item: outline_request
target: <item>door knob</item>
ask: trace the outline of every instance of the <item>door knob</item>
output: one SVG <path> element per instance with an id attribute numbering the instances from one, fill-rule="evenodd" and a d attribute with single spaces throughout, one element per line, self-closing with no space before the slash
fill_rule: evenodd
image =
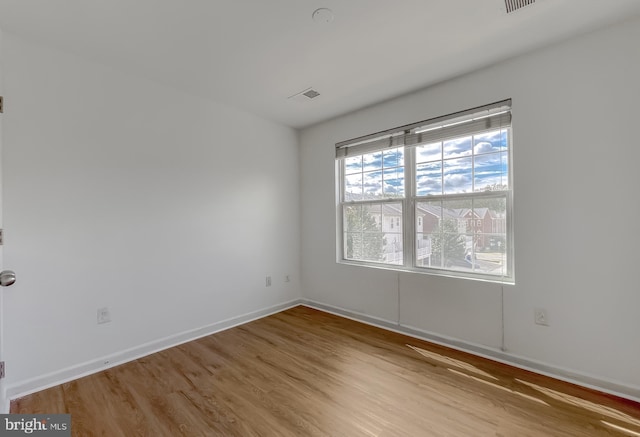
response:
<path id="1" fill-rule="evenodd" d="M 0 286 L 9 286 L 15 283 L 16 279 L 16 273 L 10 270 L 5 270 L 1 272 L 0 273 Z"/>

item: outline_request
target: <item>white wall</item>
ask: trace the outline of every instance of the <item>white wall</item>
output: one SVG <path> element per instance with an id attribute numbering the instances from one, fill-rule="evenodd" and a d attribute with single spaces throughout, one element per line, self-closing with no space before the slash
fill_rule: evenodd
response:
<path id="1" fill-rule="evenodd" d="M 510 359 L 522 358 L 540 368 L 547 368 L 631 396 L 640 397 L 640 348 L 638 344 L 640 297 L 637 278 L 638 251 L 640 244 L 637 222 L 640 212 L 638 189 L 640 185 L 638 134 L 638 100 L 640 96 L 640 20 L 631 21 L 505 62 L 460 78 L 305 129 L 301 133 L 303 296 L 311 301 L 395 323 L 414 328 L 497 352 L 501 345 L 501 285 L 411 273 L 402 273 L 336 264 L 336 234 L 333 143 L 359 136 L 512 97 L 513 101 L 516 285 L 504 287 L 505 347 Z M 533 323 L 533 311 L 538 307 L 547 309 L 551 326 L 544 328 Z"/>
<path id="2" fill-rule="evenodd" d="M 0 228 L 2 228 L 2 180 L 1 176 L 2 164 L 2 141 L 3 137 L 2 133 L 3 123 L 3 115 L 0 115 Z M 3 293 L 0 288 L 0 360 L 4 360 L 3 345 L 3 325 L 2 321 L 3 311 Z M 8 412 L 7 400 L 5 395 L 4 382 L 4 378 L 0 382 L 0 414 Z M 3 49 L 3 34 L 0 28 L 0 95 L 3 95 Z M 3 266 L 3 249 L 0 245 L 0 270 Z"/>
<path id="3" fill-rule="evenodd" d="M 4 183 L 5 265 L 18 273 L 18 282 L 5 292 L 4 323 L 8 389 L 22 390 L 74 375 L 74 367 L 178 334 L 285 304 L 300 297 L 299 272 L 299 161 L 296 131 L 263 119 L 31 43 L 4 33 L 5 95 L 3 170 Z M 111 324 L 96 324 L 96 308 L 106 306 L 111 310 Z M 273 276 L 273 286 L 265 287 L 265 275 Z"/>

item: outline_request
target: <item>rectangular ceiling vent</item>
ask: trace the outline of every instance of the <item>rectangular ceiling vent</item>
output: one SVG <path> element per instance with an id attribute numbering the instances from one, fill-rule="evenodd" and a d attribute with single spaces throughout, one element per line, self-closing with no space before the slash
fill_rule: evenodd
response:
<path id="1" fill-rule="evenodd" d="M 320 95 L 316 90 L 312 89 L 308 90 L 302 94 L 310 99 L 312 99 Z"/>
<path id="2" fill-rule="evenodd" d="M 318 91 L 312 88 L 309 88 L 288 97 L 288 99 L 290 99 L 300 101 L 307 101 L 315 98 L 319 96 L 320 94 Z"/>
<path id="3" fill-rule="evenodd" d="M 516 11 L 517 10 L 535 3 L 535 0 L 505 0 L 506 9 L 507 13 L 511 13 Z"/>

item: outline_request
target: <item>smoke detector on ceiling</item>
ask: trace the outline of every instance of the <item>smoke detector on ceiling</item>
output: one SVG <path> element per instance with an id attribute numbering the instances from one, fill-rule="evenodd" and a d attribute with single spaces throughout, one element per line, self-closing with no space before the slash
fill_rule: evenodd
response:
<path id="1" fill-rule="evenodd" d="M 313 88 L 308 88 L 304 90 L 288 97 L 288 99 L 292 100 L 301 101 L 307 101 L 315 98 L 319 96 L 320 94 L 318 91 Z"/>
<path id="2" fill-rule="evenodd" d="M 317 23 L 328 23 L 332 22 L 334 18 L 334 14 L 332 10 L 328 8 L 320 8 L 315 10 L 312 14 L 312 19 Z"/>
<path id="3" fill-rule="evenodd" d="M 505 0 L 506 12 L 509 13 L 515 12 L 517 10 L 535 3 L 535 0 Z"/>

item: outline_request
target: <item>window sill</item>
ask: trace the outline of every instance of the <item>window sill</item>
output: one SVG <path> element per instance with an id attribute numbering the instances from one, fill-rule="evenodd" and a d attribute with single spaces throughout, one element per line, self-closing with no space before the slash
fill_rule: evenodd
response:
<path id="1" fill-rule="evenodd" d="M 415 267 L 410 267 L 398 265 L 392 265 L 379 263 L 365 262 L 351 260 L 337 259 L 337 264 L 375 269 L 407 273 L 414 273 L 424 275 L 448 278 L 475 281 L 486 282 L 498 284 L 515 285 L 515 281 L 513 277 L 508 277 L 504 276 L 498 277 L 490 275 L 474 274 L 470 274 L 466 272 L 462 272 L 447 270 L 436 269 L 432 268 L 430 269 Z"/>

